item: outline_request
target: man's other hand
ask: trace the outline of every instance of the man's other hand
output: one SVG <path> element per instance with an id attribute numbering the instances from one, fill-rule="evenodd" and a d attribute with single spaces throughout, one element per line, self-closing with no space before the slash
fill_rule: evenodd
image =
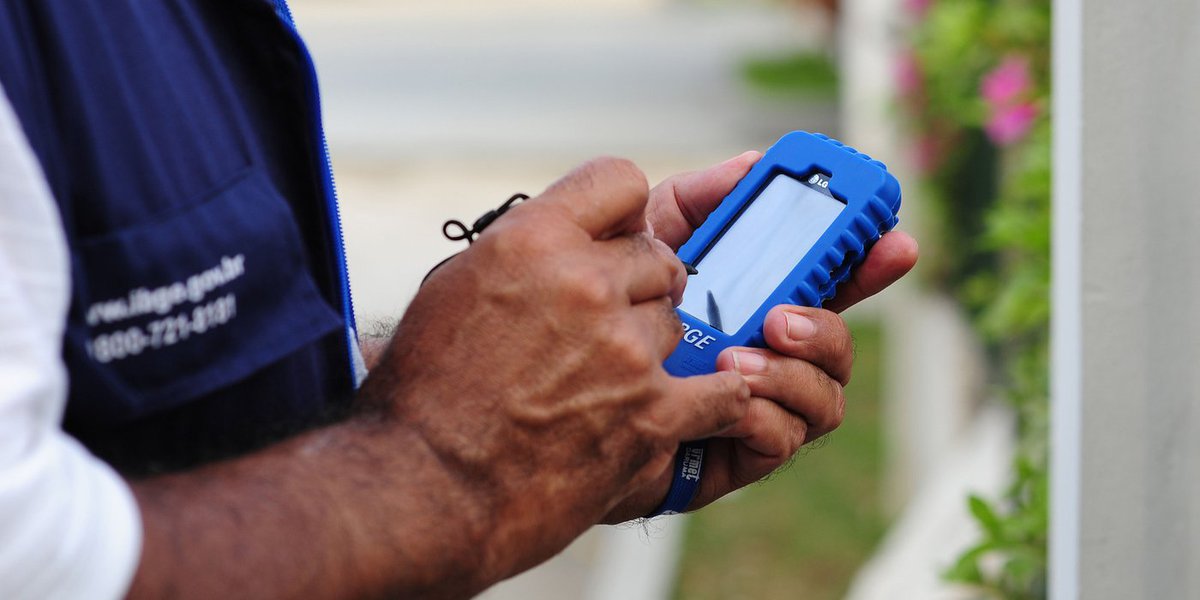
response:
<path id="1" fill-rule="evenodd" d="M 743 374 L 753 394 L 744 418 L 709 441 L 700 491 L 689 508 L 694 510 L 736 489 L 756 481 L 787 463 L 800 447 L 838 427 L 844 414 L 843 386 L 849 381 L 854 350 L 848 329 L 837 313 L 880 291 L 899 279 L 915 265 L 918 252 L 916 241 L 902 231 L 887 233 L 876 243 L 865 260 L 824 309 L 780 305 L 769 313 L 763 327 L 768 349 L 728 348 L 717 358 L 718 370 Z M 759 152 L 748 152 L 706 170 L 676 175 L 651 190 L 647 216 L 650 228 L 661 241 L 677 250 L 762 156 Z M 660 503 L 669 488 L 672 472 L 669 464 L 655 481 L 639 490 L 605 517 L 607 522 L 618 522 L 645 515 Z"/>

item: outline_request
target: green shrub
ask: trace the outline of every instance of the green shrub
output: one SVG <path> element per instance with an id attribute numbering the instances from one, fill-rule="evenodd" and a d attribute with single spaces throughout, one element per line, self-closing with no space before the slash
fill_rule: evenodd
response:
<path id="1" fill-rule="evenodd" d="M 1048 373 L 1051 151 L 1049 106 L 1050 7 L 1048 0 L 911 0 L 907 3 L 913 19 L 910 53 L 900 58 L 896 69 L 903 113 L 910 127 L 927 197 L 934 201 L 939 222 L 934 265 L 929 271 L 933 283 L 962 299 L 993 358 L 991 380 L 1016 409 L 1020 437 L 1011 486 L 1002 499 L 969 498 L 968 507 L 981 529 L 981 539 L 945 573 L 949 579 L 974 585 L 993 595 L 1006 598 L 1045 598 L 1046 573 L 1048 422 Z"/>

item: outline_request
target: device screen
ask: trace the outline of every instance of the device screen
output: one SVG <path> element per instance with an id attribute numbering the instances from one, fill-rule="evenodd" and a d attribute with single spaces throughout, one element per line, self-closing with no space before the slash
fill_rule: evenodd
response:
<path id="1" fill-rule="evenodd" d="M 694 266 L 698 272 L 689 278 L 680 308 L 689 314 L 728 334 L 737 332 L 811 249 L 847 205 L 827 193 L 828 179 L 816 174 L 807 183 L 779 173 L 752 199 Z"/>

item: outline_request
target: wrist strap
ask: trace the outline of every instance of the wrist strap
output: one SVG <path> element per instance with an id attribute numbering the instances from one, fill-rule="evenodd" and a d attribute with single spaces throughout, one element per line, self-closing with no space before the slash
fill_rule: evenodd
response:
<path id="1" fill-rule="evenodd" d="M 665 515 L 684 513 L 698 491 L 706 444 L 706 440 L 699 440 L 682 444 L 676 455 L 671 486 L 664 500 L 647 518 Z"/>
<path id="2" fill-rule="evenodd" d="M 529 199 L 529 196 L 522 193 L 515 193 L 509 199 L 496 209 L 487 211 L 475 221 L 471 227 L 467 227 L 463 222 L 455 219 L 450 219 L 443 224 L 442 231 L 444 236 L 451 241 L 466 240 L 470 246 L 482 232 L 497 219 L 518 203 Z M 421 282 L 422 286 L 436 270 L 459 254 L 455 253 L 440 262 L 428 271 Z"/>

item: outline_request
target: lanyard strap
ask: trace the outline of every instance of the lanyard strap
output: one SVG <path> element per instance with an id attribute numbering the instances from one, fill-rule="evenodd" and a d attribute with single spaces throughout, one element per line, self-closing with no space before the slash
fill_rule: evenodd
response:
<path id="1" fill-rule="evenodd" d="M 697 493 L 699 487 L 704 455 L 706 446 L 706 440 L 699 440 L 682 444 L 676 455 L 671 486 L 663 502 L 646 517 L 650 518 L 662 515 L 679 514 L 685 512 Z"/>

